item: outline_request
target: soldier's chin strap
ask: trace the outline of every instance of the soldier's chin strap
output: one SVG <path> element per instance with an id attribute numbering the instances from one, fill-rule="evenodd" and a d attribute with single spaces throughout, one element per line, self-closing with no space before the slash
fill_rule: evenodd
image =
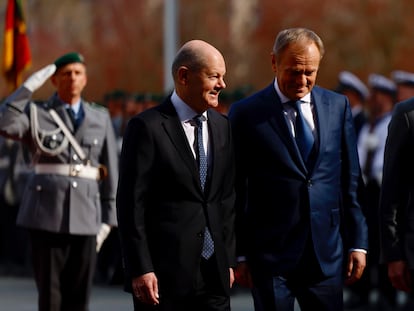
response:
<path id="1" fill-rule="evenodd" d="M 55 156 L 59 154 L 67 148 L 69 136 L 65 135 L 65 136 L 60 145 L 55 148 L 49 148 L 45 146 L 44 142 L 47 137 L 51 137 L 60 133 L 62 129 L 58 128 L 50 131 L 45 131 L 47 130 L 40 129 L 38 119 L 37 108 L 35 104 L 31 103 L 30 106 L 31 119 L 30 117 L 31 125 L 31 130 L 34 141 L 39 149 L 46 154 L 51 156 Z"/>

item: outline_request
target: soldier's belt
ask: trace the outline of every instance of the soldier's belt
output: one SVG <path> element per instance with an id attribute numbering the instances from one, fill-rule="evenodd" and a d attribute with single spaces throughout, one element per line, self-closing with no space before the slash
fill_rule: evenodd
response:
<path id="1" fill-rule="evenodd" d="M 37 164 L 33 167 L 36 174 L 55 174 L 59 175 L 77 177 L 90 179 L 95 180 L 100 180 L 101 174 L 99 168 L 91 166 L 79 164 L 74 165 L 64 164 Z"/>

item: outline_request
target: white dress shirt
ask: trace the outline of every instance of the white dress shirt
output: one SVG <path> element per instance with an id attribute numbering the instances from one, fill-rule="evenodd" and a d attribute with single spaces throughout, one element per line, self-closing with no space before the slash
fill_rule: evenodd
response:
<path id="1" fill-rule="evenodd" d="M 195 125 L 193 119 L 198 114 L 179 97 L 175 91 L 174 91 L 171 97 L 171 101 L 177 112 L 180 121 L 182 125 L 187 138 L 189 144 L 193 153 L 194 158 L 196 159 L 195 141 L 194 128 Z M 206 155 L 209 162 L 210 162 L 209 149 L 209 136 L 207 122 L 207 112 L 205 111 L 202 115 L 204 116 L 203 123 L 203 143 Z"/>
<path id="2" fill-rule="evenodd" d="M 293 137 L 295 137 L 295 122 L 297 113 L 295 107 L 287 103 L 291 100 L 282 93 L 277 83 L 276 77 L 274 81 L 274 86 L 277 93 L 283 104 L 284 112 L 285 116 L 289 123 L 289 127 L 291 131 Z M 301 103 L 300 107 L 304 118 L 310 127 L 315 138 L 316 136 L 316 131 L 314 113 L 313 109 L 313 105 L 311 102 L 311 94 L 309 93 L 300 99 Z"/>

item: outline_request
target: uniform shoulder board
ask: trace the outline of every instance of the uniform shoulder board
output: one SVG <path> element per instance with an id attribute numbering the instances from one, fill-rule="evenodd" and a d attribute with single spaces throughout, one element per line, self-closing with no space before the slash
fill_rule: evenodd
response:
<path id="1" fill-rule="evenodd" d="M 47 109 L 51 108 L 51 105 L 49 101 L 34 100 L 33 102 L 39 107 L 44 108 L 42 109 Z"/>
<path id="2" fill-rule="evenodd" d="M 33 103 L 38 107 L 47 110 L 54 108 L 53 101 L 47 100 L 48 101 L 40 100 L 34 100 Z"/>

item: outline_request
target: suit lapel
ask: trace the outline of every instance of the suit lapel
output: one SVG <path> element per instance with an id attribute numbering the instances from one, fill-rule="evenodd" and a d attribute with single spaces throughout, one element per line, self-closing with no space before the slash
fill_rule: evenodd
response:
<path id="1" fill-rule="evenodd" d="M 317 142 L 316 158 L 315 161 L 314 166 L 317 166 L 320 160 L 320 155 L 325 147 L 328 141 L 328 137 L 330 125 L 329 120 L 331 105 L 329 105 L 329 101 L 322 97 L 320 92 L 316 86 L 312 92 L 312 100 L 317 117 L 316 120 L 317 124 L 316 125 L 318 137 Z"/>
<path id="2" fill-rule="evenodd" d="M 274 129 L 284 143 L 296 164 L 303 169 L 306 169 L 305 165 L 301 157 L 300 152 L 297 146 L 291 131 L 288 126 L 288 121 L 285 115 L 284 109 L 279 97 L 276 92 L 274 88 L 273 83 L 266 89 L 264 94 L 265 98 L 263 101 L 267 105 L 266 109 L 271 117 L 269 119 L 270 126 Z"/>
<path id="3" fill-rule="evenodd" d="M 218 115 L 214 112 L 212 110 L 208 110 L 208 120 L 209 134 L 210 146 L 209 144 L 210 152 L 210 156 L 212 156 L 212 161 L 209 162 L 208 176 L 206 184 L 206 189 L 205 193 L 208 193 L 214 185 L 221 184 L 214 181 L 216 175 L 217 168 L 220 164 L 220 159 L 222 155 L 216 150 L 222 145 L 222 141 L 221 128 L 218 122 Z"/>
<path id="4" fill-rule="evenodd" d="M 168 137 L 176 149 L 186 167 L 190 170 L 194 178 L 198 184 L 200 183 L 199 179 L 198 170 L 197 164 L 192 152 L 191 148 L 188 143 L 187 139 L 176 111 L 169 98 L 165 103 L 159 106 L 161 114 L 164 118 L 162 125 Z"/>

